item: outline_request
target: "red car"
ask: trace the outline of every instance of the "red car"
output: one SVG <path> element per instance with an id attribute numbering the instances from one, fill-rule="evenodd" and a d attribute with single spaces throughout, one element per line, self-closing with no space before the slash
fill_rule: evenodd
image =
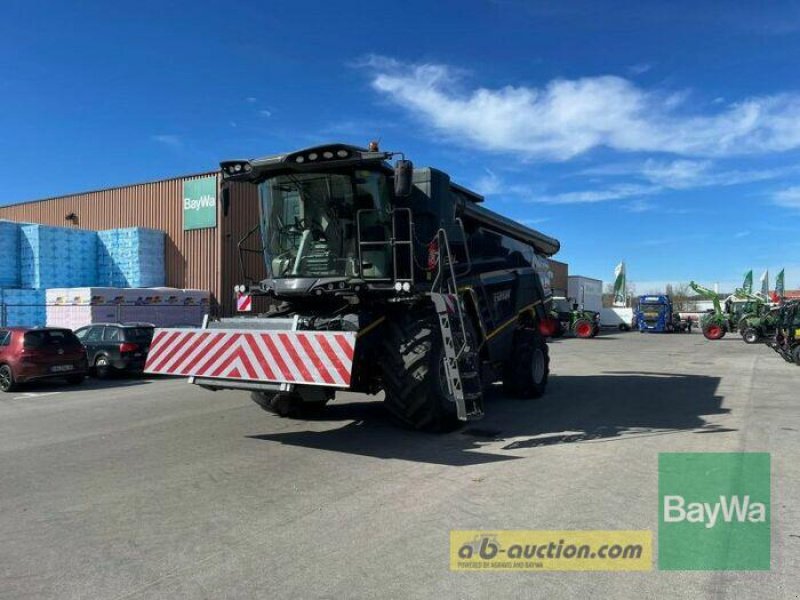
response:
<path id="1" fill-rule="evenodd" d="M 13 327 L 0 329 L 0 392 L 14 392 L 19 385 L 31 381 L 54 378 L 65 378 L 68 383 L 75 385 L 81 383 L 85 379 L 88 369 L 86 350 L 74 333 L 68 329 L 46 328 L 28 328 Z"/>

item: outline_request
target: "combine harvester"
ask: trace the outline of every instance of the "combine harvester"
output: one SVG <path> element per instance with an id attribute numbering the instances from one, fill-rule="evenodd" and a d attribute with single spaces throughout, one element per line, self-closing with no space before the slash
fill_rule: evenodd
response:
<path id="1" fill-rule="evenodd" d="M 546 337 L 556 332 L 540 275 L 550 273 L 546 258 L 560 250 L 558 241 L 479 206 L 483 197 L 452 182 L 447 174 L 432 168 L 414 169 L 410 161 L 398 160 L 393 168 L 386 162 L 398 153 L 381 152 L 375 143 L 366 149 L 342 144 L 332 144 L 255 160 L 223 161 L 223 211 L 230 205 L 229 182 L 244 182 L 258 187 L 261 214 L 251 216 L 267 278 L 255 281 L 242 272 L 243 283 L 235 290 L 243 296 L 266 296 L 272 300 L 273 311 L 260 317 L 221 319 L 200 330 L 158 330 L 146 366 L 147 373 L 188 376 L 191 382 L 211 390 L 238 389 L 251 391 L 254 402 L 285 417 L 325 405 L 338 389 L 373 394 L 384 391 L 386 408 L 403 424 L 420 430 L 447 430 L 483 415 L 483 388 L 499 380 L 509 395 L 533 399 L 544 394 L 550 369 Z M 240 253 L 252 251 L 247 236 L 239 245 Z"/>
<path id="2" fill-rule="evenodd" d="M 800 367 L 800 301 L 794 300 L 782 304 L 779 310 L 776 320 L 776 331 L 775 336 L 769 344 L 774 350 L 788 362 L 793 362 Z"/>

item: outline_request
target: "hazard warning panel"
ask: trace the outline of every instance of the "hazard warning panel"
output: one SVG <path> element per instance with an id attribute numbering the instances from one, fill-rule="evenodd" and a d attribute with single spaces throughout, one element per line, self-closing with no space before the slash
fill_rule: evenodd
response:
<path id="1" fill-rule="evenodd" d="M 356 332 L 280 331 L 266 331 L 231 329 L 194 330 L 180 329 L 156 329 L 145 367 L 145 373 L 153 374 L 282 383 L 308 384 L 349 388 L 356 337 Z"/>
<path id="2" fill-rule="evenodd" d="M 236 301 L 237 305 L 237 312 L 252 312 L 252 296 L 244 294 L 239 294 Z"/>

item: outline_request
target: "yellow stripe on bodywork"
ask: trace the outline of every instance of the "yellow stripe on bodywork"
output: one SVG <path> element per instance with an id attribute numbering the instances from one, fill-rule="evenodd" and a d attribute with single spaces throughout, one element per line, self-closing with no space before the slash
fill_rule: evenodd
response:
<path id="1" fill-rule="evenodd" d="M 359 331 L 356 337 L 359 338 L 369 333 L 379 325 L 386 320 L 385 316 L 377 319 L 363 329 Z"/>

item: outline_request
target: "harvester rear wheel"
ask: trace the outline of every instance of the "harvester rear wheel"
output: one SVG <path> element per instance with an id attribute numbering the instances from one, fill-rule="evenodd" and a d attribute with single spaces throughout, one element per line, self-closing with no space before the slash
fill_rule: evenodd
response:
<path id="1" fill-rule="evenodd" d="M 745 343 L 750 344 L 757 344 L 760 340 L 760 336 L 758 330 L 752 327 L 746 327 L 742 332 L 742 337 Z"/>
<path id="2" fill-rule="evenodd" d="M 545 392 L 549 376 L 549 355 L 547 343 L 543 336 L 537 331 L 533 329 L 521 329 L 516 332 L 511 359 L 506 365 L 503 383 L 503 390 L 506 395 L 528 399 L 540 398 Z"/>
<path id="3" fill-rule="evenodd" d="M 251 393 L 251 400 L 257 404 L 265 411 L 284 417 L 291 417 L 298 418 L 311 415 L 322 410 L 326 404 L 328 400 L 317 402 L 307 402 L 302 400 L 298 394 L 290 392 L 263 392 L 255 391 Z"/>
<path id="4" fill-rule="evenodd" d="M 382 343 L 381 355 L 379 360 L 385 395 L 385 406 L 396 419 L 406 426 L 418 430 L 440 432 L 454 430 L 462 424 L 457 417 L 455 402 L 450 396 L 444 374 L 444 349 L 435 314 L 418 312 L 398 314 L 388 321 Z"/>
<path id="5" fill-rule="evenodd" d="M 578 319 L 573 326 L 573 330 L 576 336 L 584 339 L 594 337 L 594 327 L 592 323 L 587 319 Z"/>
<path id="6" fill-rule="evenodd" d="M 724 337 L 726 332 L 724 327 L 716 323 L 713 323 L 708 325 L 703 328 L 703 333 L 706 338 L 710 340 L 718 340 Z"/>

